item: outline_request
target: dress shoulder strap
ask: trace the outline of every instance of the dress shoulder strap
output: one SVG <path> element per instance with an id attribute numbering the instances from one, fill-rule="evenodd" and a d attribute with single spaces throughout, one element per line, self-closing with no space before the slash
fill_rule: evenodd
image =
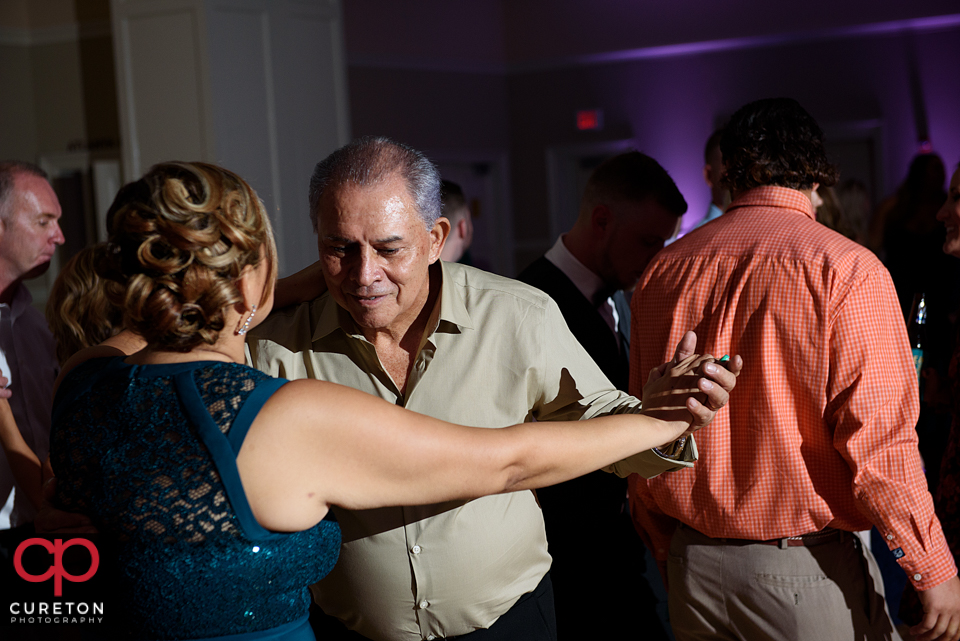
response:
<path id="1" fill-rule="evenodd" d="M 218 364 L 177 373 L 173 379 L 186 416 L 196 429 L 199 436 L 210 453 L 241 526 L 247 536 L 252 540 L 267 540 L 287 536 L 264 529 L 256 520 L 247 500 L 236 463 L 236 459 L 250 426 L 264 404 L 288 380 L 274 378 L 247 366 L 236 364 Z"/>

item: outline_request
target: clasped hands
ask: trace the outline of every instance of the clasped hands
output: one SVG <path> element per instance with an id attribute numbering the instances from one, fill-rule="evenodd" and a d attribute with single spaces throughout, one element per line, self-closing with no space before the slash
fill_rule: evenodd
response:
<path id="1" fill-rule="evenodd" d="M 642 403 L 643 413 L 663 421 L 687 423 L 688 427 L 676 438 L 688 436 L 709 424 L 727 402 L 744 363 L 739 355 L 732 356 L 729 361 L 720 362 L 714 356 L 696 354 L 697 337 L 694 332 L 688 330 L 678 345 L 673 359 L 651 370 L 642 393 Z"/>

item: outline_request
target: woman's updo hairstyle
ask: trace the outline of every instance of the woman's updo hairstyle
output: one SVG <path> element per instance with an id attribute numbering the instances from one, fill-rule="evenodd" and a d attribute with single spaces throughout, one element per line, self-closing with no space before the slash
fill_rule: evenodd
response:
<path id="1" fill-rule="evenodd" d="M 267 283 L 259 304 L 265 303 L 273 288 L 276 271 L 276 251 L 271 226 L 261 201 L 245 181 L 228 170 L 206 163 L 169 162 L 156 165 L 142 178 L 121 188 L 107 215 L 109 247 L 97 271 L 107 280 L 107 295 L 123 311 L 124 325 L 143 337 L 151 348 L 168 351 L 187 352 L 203 343 L 214 344 L 224 327 L 224 308 L 243 300 L 237 282 L 244 268 L 268 261 Z"/>

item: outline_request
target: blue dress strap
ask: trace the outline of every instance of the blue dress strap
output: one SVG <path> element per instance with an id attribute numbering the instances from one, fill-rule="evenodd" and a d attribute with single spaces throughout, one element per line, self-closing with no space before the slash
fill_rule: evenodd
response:
<path id="1" fill-rule="evenodd" d="M 196 386 L 193 371 L 182 371 L 173 378 L 186 415 L 197 430 L 202 441 L 210 452 L 241 527 L 248 538 L 254 541 L 261 541 L 281 539 L 289 535 L 269 531 L 257 522 L 245 494 L 236 463 L 236 455 L 242 444 L 242 436 L 235 446 L 221 431 L 210 415 Z M 234 424 L 229 431 L 239 428 L 244 436 L 263 404 L 279 387 L 288 382 L 284 379 L 273 379 L 254 390 L 246 401 Z M 260 387 L 268 388 L 269 392 L 260 394 Z M 238 422 L 243 417 L 247 423 Z"/>
<path id="2" fill-rule="evenodd" d="M 278 378 L 272 378 L 259 383 L 255 390 L 251 393 L 238 413 L 227 435 L 227 439 L 236 455 L 238 455 L 246 435 L 255 418 L 266 402 L 280 387 L 287 383 L 288 379 Z"/>

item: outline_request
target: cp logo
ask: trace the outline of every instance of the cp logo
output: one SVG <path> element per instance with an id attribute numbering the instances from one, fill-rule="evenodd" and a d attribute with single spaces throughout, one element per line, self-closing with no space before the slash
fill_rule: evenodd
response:
<path id="1" fill-rule="evenodd" d="M 94 576 L 99 566 L 99 554 L 97 548 L 91 541 L 80 538 L 72 539 L 65 543 L 61 539 L 57 539 L 52 543 L 47 540 L 39 538 L 32 538 L 24 541 L 17 547 L 14 557 L 14 565 L 18 575 L 25 580 L 29 582 L 39 583 L 54 578 L 54 596 L 62 596 L 62 583 L 63 577 L 72 582 L 85 582 Z M 40 575 L 31 575 L 24 570 L 22 563 L 22 556 L 25 549 L 34 545 L 39 545 L 54 555 L 54 563 L 47 571 Z M 87 572 L 79 576 L 72 575 L 66 572 L 63 567 L 62 558 L 64 550 L 75 545 L 81 545 L 89 551 L 91 556 L 91 565 Z"/>

